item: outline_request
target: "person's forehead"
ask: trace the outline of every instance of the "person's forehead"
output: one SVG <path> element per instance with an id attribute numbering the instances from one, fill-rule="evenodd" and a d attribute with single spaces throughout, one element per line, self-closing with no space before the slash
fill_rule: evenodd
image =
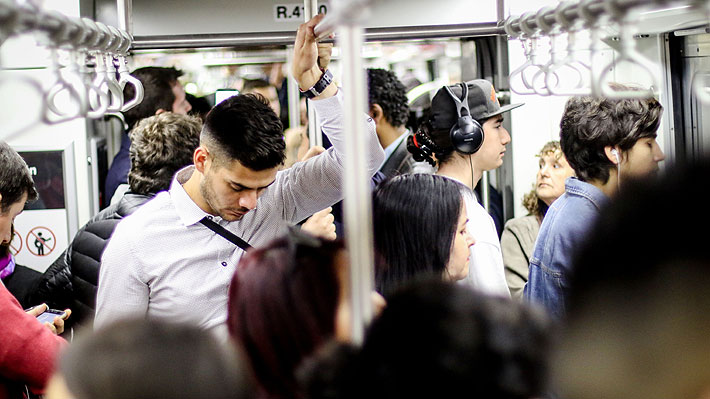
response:
<path id="1" fill-rule="evenodd" d="M 251 188 L 259 188 L 264 187 L 272 183 L 279 168 L 278 167 L 257 171 L 249 168 L 243 165 L 237 160 L 234 160 L 224 165 L 221 169 L 223 174 L 227 180 L 231 183 Z"/>

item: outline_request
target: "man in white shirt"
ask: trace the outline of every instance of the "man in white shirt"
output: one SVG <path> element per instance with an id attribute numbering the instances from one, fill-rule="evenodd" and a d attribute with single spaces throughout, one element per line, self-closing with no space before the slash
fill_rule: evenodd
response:
<path id="1" fill-rule="evenodd" d="M 293 76 L 310 98 L 321 126 L 333 145 L 327 152 L 282 171 L 278 171 L 286 156 L 281 121 L 263 98 L 251 95 L 235 96 L 217 105 L 207 116 L 198 147 L 193 156 L 194 165 L 177 172 L 169 191 L 161 193 L 119 224 L 103 255 L 99 281 L 95 328 L 100 328 L 117 318 L 142 316 L 191 323 L 226 337 L 227 298 L 230 281 L 243 251 L 221 234 L 216 234 L 202 222 L 206 217 L 253 246 L 262 245 L 281 233 L 288 223 L 295 223 L 342 199 L 341 175 L 343 171 L 344 131 L 342 92 L 331 82 L 331 74 L 317 67 L 318 52 L 313 29 L 323 17 L 319 15 L 299 28 L 294 51 Z M 367 118 L 368 138 L 368 172 L 375 174 L 383 159 L 383 152 L 379 145 L 371 118 Z"/>
<path id="2" fill-rule="evenodd" d="M 505 275 L 499 238 L 492 218 L 478 202 L 473 191 L 485 171 L 493 170 L 502 165 L 507 145 L 511 140 L 510 134 L 503 126 L 503 114 L 521 105 L 515 104 L 501 107 L 492 84 L 485 80 L 478 79 L 440 88 L 432 100 L 430 119 L 422 124 L 416 133 L 408 138 L 408 148 L 416 160 L 425 160 L 438 166 L 437 174 L 453 179 L 460 183 L 469 221 L 466 227 L 477 243 L 472 246 L 468 276 L 462 282 L 482 292 L 506 297 L 510 297 Z"/>

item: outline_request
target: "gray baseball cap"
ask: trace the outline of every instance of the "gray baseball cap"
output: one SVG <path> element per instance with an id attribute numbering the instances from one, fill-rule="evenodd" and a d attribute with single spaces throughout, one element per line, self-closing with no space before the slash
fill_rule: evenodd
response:
<path id="1" fill-rule="evenodd" d="M 489 81 L 481 79 L 466 82 L 468 89 L 468 104 L 471 115 L 473 119 L 479 122 L 521 106 L 523 103 L 512 104 L 501 107 L 496 95 L 495 89 Z M 458 123 L 457 105 L 443 86 L 437 92 L 432 100 L 430 121 L 432 126 L 435 130 L 448 130 Z M 461 100 L 462 92 L 462 88 L 460 83 L 449 87 L 453 93 Z"/>

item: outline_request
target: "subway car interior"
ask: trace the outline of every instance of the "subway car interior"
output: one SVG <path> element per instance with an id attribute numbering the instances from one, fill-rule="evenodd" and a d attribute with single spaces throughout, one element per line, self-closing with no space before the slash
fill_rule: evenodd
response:
<path id="1" fill-rule="evenodd" d="M 710 279 L 710 259 L 702 253 L 705 191 L 710 145 L 710 63 L 710 0 L 305 0 L 301 3 L 278 0 L 0 0 L 0 169 L 1 269 L 8 342 L 0 354 L 41 341 L 39 353 L 0 356 L 0 397 L 74 398 L 172 396 L 268 398 L 364 397 L 634 398 L 710 398 L 710 302 L 705 281 Z M 389 173 L 384 167 L 401 151 L 408 168 Z M 165 185 L 140 191 L 140 182 L 162 179 Z M 183 136 L 178 143 L 160 130 L 169 125 Z M 329 273 L 309 271 L 321 264 L 329 264 Z M 263 153 L 276 150 L 274 165 Z M 30 316 L 45 322 L 24 326 Z"/>

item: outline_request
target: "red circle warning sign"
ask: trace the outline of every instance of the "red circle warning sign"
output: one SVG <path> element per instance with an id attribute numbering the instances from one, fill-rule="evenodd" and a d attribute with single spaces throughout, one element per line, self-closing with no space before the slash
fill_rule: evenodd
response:
<path id="1" fill-rule="evenodd" d="M 9 248 L 13 256 L 16 256 L 21 250 L 23 246 L 23 241 L 21 235 L 16 231 L 15 230 L 11 241 L 9 245 Z"/>
<path id="2" fill-rule="evenodd" d="M 27 249 L 35 256 L 47 256 L 53 251 L 56 246 L 56 237 L 52 231 L 45 227 L 38 226 L 30 230 L 26 238 Z"/>

